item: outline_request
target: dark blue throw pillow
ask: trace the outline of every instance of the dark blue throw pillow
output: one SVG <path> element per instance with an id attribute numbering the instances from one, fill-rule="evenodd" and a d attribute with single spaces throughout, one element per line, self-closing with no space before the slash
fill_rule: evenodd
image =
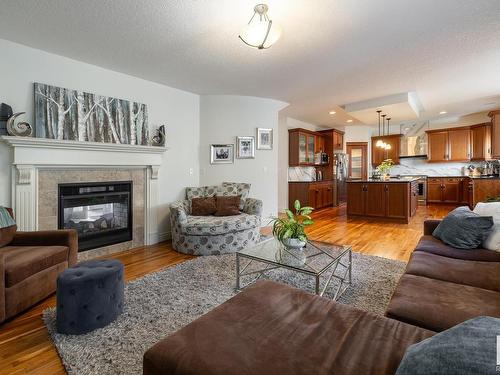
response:
<path id="1" fill-rule="evenodd" d="M 449 246 L 461 249 L 474 249 L 480 247 L 494 224 L 492 216 L 481 216 L 473 212 L 467 207 L 458 207 L 447 215 L 433 232 L 433 236 L 439 239 Z"/>
<path id="2" fill-rule="evenodd" d="M 482 316 L 469 320 L 435 335 L 408 348 L 397 370 L 396 375 L 449 375 L 498 374 L 496 347 L 497 343 L 497 335 L 500 335 L 500 319 Z"/>

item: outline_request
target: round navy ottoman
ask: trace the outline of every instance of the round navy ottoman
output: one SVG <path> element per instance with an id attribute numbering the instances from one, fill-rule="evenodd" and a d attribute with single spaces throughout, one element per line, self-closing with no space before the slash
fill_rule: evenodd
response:
<path id="1" fill-rule="evenodd" d="M 117 260 L 90 260 L 76 265 L 62 272 L 57 278 L 57 332 L 67 334 L 82 334 L 105 326 L 115 320 L 123 310 L 124 297 L 123 264 Z"/>

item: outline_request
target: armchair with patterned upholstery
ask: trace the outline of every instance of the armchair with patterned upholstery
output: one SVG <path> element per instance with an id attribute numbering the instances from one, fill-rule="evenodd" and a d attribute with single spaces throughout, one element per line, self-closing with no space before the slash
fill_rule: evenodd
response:
<path id="1" fill-rule="evenodd" d="M 172 244 L 175 250 L 183 253 L 195 255 L 215 255 L 227 253 L 232 253 L 260 242 L 260 233 L 262 209 L 262 201 L 254 198 L 249 198 L 250 184 L 242 183 L 229 183 L 225 182 L 218 186 L 206 186 L 186 189 L 186 199 L 170 205 L 172 238 Z M 232 216 L 192 216 L 190 200 L 194 198 L 201 197 L 222 196 L 241 195 L 240 214 Z"/>

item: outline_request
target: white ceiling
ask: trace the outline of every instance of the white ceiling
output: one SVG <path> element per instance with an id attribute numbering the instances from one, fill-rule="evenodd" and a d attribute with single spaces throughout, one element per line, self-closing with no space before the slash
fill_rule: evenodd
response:
<path id="1" fill-rule="evenodd" d="M 274 98 L 292 103 L 284 112 L 301 120 L 323 125 L 344 125 L 349 116 L 340 106 L 349 103 L 405 92 L 416 91 L 425 111 L 424 117 L 434 117 L 442 110 L 458 115 L 500 106 L 500 0 L 268 0 L 270 17 L 281 24 L 284 32 L 282 39 L 268 50 L 251 49 L 238 40 L 238 33 L 249 19 L 258 0 L 149 0 L 145 1 L 129 0 L 0 0 L 0 37 L 40 49 L 200 94 L 233 94 Z M 329 110 L 338 110 L 336 115 L 328 115 Z M 355 118 L 353 124 L 361 122 Z"/>

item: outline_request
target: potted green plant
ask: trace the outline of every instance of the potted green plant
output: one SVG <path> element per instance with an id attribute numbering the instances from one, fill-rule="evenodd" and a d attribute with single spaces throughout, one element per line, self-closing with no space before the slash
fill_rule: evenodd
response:
<path id="1" fill-rule="evenodd" d="M 376 168 L 384 178 L 385 179 L 391 178 L 390 177 L 390 171 L 394 165 L 392 159 L 386 159 L 378 166 Z"/>
<path id="2" fill-rule="evenodd" d="M 283 212 L 287 215 L 282 218 L 276 217 L 272 218 L 270 224 L 272 224 L 273 228 L 272 232 L 274 237 L 284 245 L 287 249 L 300 250 L 307 244 L 307 236 L 304 228 L 314 223 L 310 215 L 315 210 L 311 207 L 301 207 L 300 201 L 296 200 L 294 203 L 295 213 L 288 209 Z"/>

